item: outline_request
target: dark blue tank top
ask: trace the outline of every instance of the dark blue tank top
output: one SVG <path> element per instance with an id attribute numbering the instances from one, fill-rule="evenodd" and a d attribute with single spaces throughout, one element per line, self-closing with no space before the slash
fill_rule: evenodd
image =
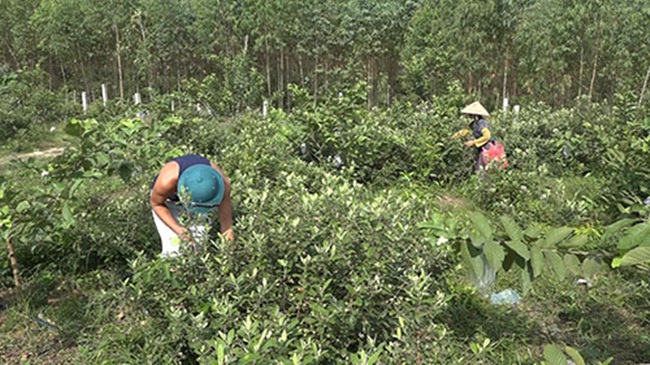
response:
<path id="1" fill-rule="evenodd" d="M 186 169 L 195 165 L 211 165 L 210 161 L 206 158 L 193 154 L 190 154 L 178 157 L 177 157 L 167 162 L 176 162 L 179 166 L 179 178 Z M 172 194 L 168 199 L 176 202 L 179 201 L 177 194 Z M 152 189 L 156 182 L 159 175 L 156 175 L 153 180 L 150 189 Z"/>
<path id="2" fill-rule="evenodd" d="M 470 126 L 472 130 L 472 134 L 475 139 L 480 138 L 482 135 L 482 130 L 485 128 L 491 129 L 489 124 L 485 119 L 481 118 L 477 121 L 472 122 Z M 495 140 L 493 136 L 492 136 L 488 142 L 480 147 L 479 150 L 484 146 L 488 144 L 487 143 L 496 141 Z"/>
<path id="3" fill-rule="evenodd" d="M 485 128 L 490 128 L 489 123 L 484 119 L 482 118 L 477 121 L 472 122 L 470 126 L 472 130 L 473 137 L 476 138 L 480 138 L 482 135 L 482 130 Z"/>

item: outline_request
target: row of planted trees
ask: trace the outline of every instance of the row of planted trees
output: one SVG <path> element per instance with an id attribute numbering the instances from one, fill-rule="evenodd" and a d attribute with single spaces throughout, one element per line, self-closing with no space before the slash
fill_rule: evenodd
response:
<path id="1" fill-rule="evenodd" d="M 185 80 L 215 75 L 217 84 L 230 84 L 255 91 L 246 95 L 257 102 L 262 97 L 274 97 L 280 107 L 291 101 L 286 92 L 290 83 L 310 88 L 315 96 L 324 88 L 366 80 L 369 106 L 389 102 L 396 94 L 427 98 L 444 90 L 450 80 L 459 80 L 467 92 L 480 94 L 490 105 L 505 96 L 513 98 L 528 95 L 559 105 L 583 94 L 600 99 L 616 93 L 632 93 L 641 102 L 650 69 L 650 8 L 645 0 L 631 0 L 624 4 L 611 0 L 578 1 L 560 0 L 504 0 L 478 1 L 413 0 L 409 1 L 371 0 L 324 1 L 308 5 L 298 0 L 247 0 L 243 1 L 173 0 L 106 1 L 98 3 L 75 0 L 4 0 L 0 4 L 0 66 L 8 70 L 41 68 L 49 75 L 49 87 L 54 88 L 64 85 L 92 92 L 99 89 L 99 83 L 110 83 L 113 94 L 125 97 L 145 87 L 164 93 L 181 89 Z"/>

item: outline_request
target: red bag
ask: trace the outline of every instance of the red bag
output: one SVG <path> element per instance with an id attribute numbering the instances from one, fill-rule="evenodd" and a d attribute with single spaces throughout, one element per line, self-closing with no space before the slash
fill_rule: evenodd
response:
<path id="1" fill-rule="evenodd" d="M 504 168 L 508 166 L 508 162 L 504 146 L 499 142 L 490 142 L 483 146 L 482 150 L 480 154 L 480 158 L 481 164 L 483 168 L 487 168 L 493 166 L 500 168 Z"/>

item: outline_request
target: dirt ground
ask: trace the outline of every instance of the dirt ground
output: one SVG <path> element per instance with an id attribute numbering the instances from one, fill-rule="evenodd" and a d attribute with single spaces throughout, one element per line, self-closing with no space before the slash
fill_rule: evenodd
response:
<path id="1" fill-rule="evenodd" d="M 65 147 L 55 147 L 44 150 L 25 153 L 13 154 L 0 158 L 0 166 L 14 159 L 22 159 L 20 160 L 31 158 L 36 158 L 38 159 L 43 158 L 54 157 L 59 155 L 63 153 Z"/>

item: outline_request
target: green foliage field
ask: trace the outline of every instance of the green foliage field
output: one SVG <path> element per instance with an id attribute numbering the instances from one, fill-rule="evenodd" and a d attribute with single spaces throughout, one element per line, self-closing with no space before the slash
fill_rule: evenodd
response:
<path id="1" fill-rule="evenodd" d="M 3 314 L 2 356 L 9 362 L 24 356 L 30 364 L 45 361 L 98 364 L 150 363 L 407 364 L 455 363 L 504 364 L 561 363 L 563 358 L 631 364 L 649 360 L 648 209 L 644 204 L 650 163 L 647 158 L 650 118 L 626 105 L 583 103 L 569 110 L 534 106 L 517 116 L 494 115 L 493 128 L 507 146 L 512 167 L 478 179 L 471 174 L 472 155 L 448 137 L 466 122 L 456 113 L 464 98 L 461 91 L 452 91 L 429 104 L 400 104 L 388 109 L 367 111 L 364 86 L 314 102 L 306 91 L 294 88 L 297 102 L 291 113 L 272 108 L 266 118 L 254 111 L 234 117 L 192 117 L 188 111 L 171 112 L 152 103 L 150 120 L 121 117 L 119 109 L 98 113 L 91 119 L 71 119 L 65 128 L 70 146 L 61 157 L 44 161 L 13 162 L 1 183 L 3 238 L 12 240 L 21 269 L 22 291 L 9 297 L 12 307 Z M 208 155 L 221 165 L 233 181 L 237 242 L 234 246 L 214 236 L 200 252 L 187 252 L 178 259 L 157 259 L 160 248 L 147 199 L 150 180 L 167 158 L 190 152 Z M 484 295 L 510 287 L 520 292 L 523 301 L 517 308 L 491 305 Z M 476 286 L 487 265 L 498 273 L 494 284 Z M 2 286 L 13 285 L 9 261 L 2 260 Z M 35 318 L 56 326 L 50 330 Z M 589 287 L 574 283 L 585 278 Z"/>

